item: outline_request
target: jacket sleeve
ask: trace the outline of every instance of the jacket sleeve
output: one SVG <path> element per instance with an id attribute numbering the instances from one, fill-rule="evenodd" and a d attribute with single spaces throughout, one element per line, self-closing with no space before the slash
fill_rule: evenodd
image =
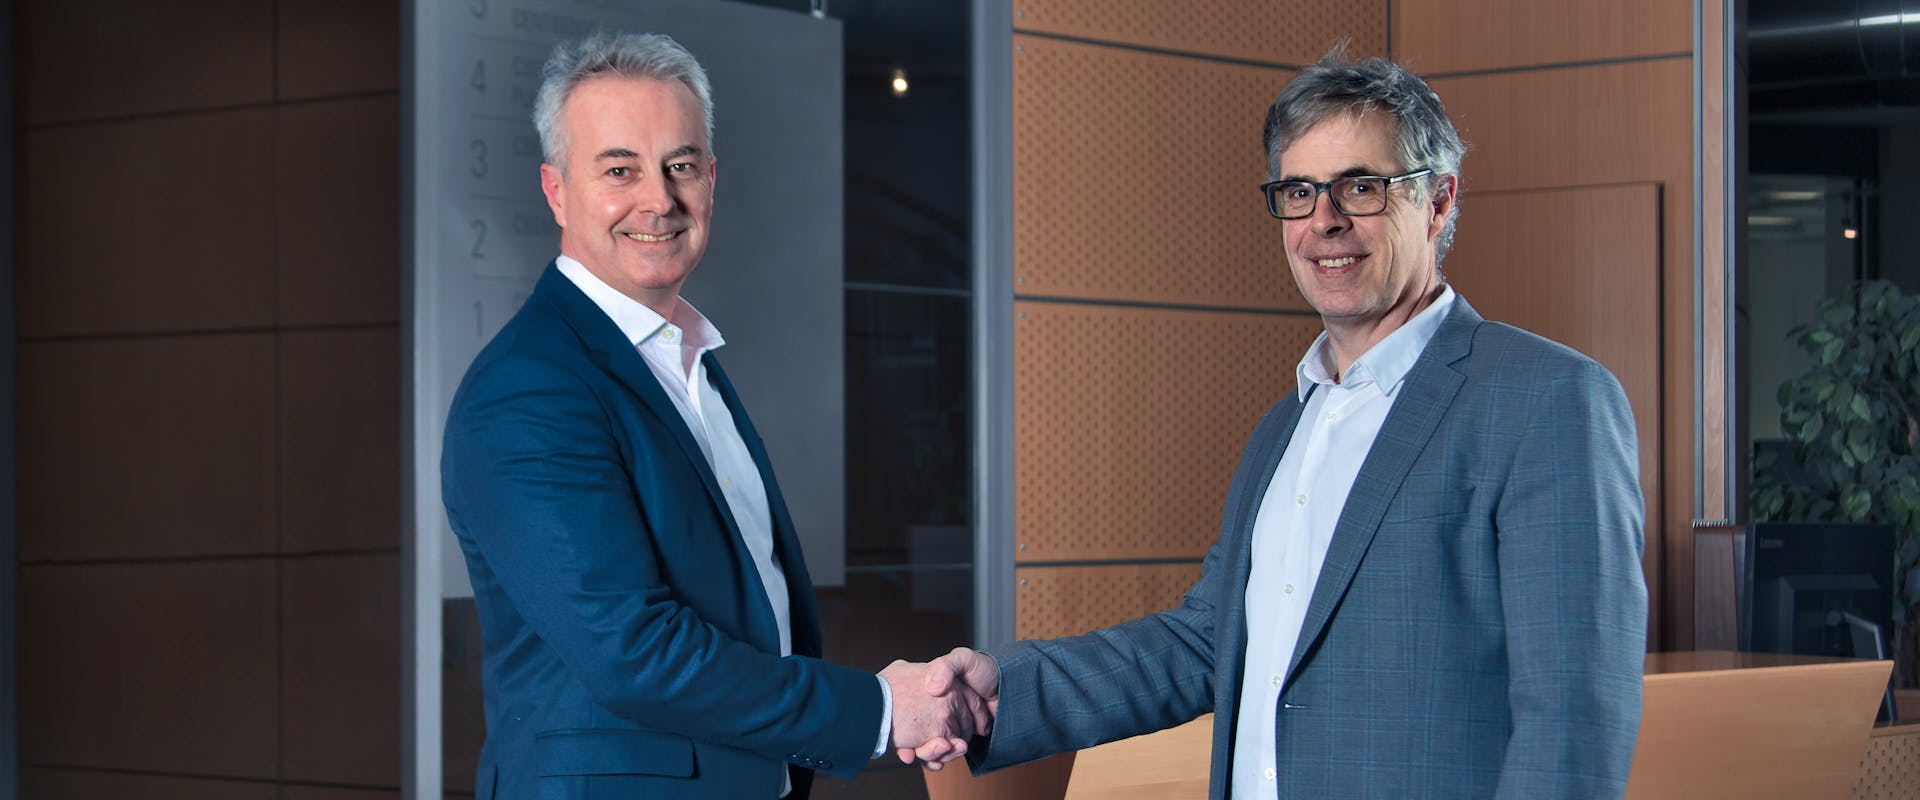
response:
<path id="1" fill-rule="evenodd" d="M 662 576 L 653 538 L 704 530 L 684 512 L 642 514 L 641 502 L 682 503 L 682 498 L 641 498 L 630 472 L 677 467 L 626 463 L 609 413 L 586 379 L 554 363 L 521 357 L 476 368 L 450 414 L 442 457 L 443 492 L 452 525 L 478 554 L 538 645 L 550 647 L 600 706 L 641 725 L 851 777 L 869 761 L 883 711 L 880 686 L 872 674 L 800 656 L 780 657 L 727 636 L 678 600 Z M 647 519 L 687 522 L 691 529 L 652 531 Z"/>
<path id="2" fill-rule="evenodd" d="M 1623 796 L 1639 724 L 1646 643 L 1647 596 L 1642 570 L 1644 506 L 1638 480 L 1637 439 L 1628 401 L 1614 376 L 1592 361 L 1581 360 L 1576 368 L 1551 377 L 1533 399 L 1509 474 L 1495 512 L 1499 578 L 1509 664 L 1512 727 L 1497 791 L 1500 798 Z"/>

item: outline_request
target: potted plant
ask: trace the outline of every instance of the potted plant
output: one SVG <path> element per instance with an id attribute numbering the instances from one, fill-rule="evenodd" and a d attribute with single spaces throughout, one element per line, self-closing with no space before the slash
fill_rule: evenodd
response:
<path id="1" fill-rule="evenodd" d="M 1774 478 L 1772 452 L 1755 457 L 1751 514 L 1755 520 L 1885 524 L 1895 528 L 1896 574 L 1905 584 L 1894 588 L 1895 651 L 1902 685 L 1911 685 L 1919 616 L 1911 612 L 1920 600 L 1920 585 L 1914 578 L 1920 559 L 1920 458 L 1915 455 L 1920 423 L 1920 297 L 1908 296 L 1886 281 L 1867 281 L 1821 302 L 1815 321 L 1794 328 L 1789 335 L 1812 359 L 1805 373 L 1782 384 L 1778 393 L 1783 434 L 1795 444 L 1796 478 L 1788 483 Z"/>

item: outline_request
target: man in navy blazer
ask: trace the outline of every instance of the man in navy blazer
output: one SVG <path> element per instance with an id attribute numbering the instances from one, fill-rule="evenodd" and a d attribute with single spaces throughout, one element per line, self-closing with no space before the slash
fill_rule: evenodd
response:
<path id="1" fill-rule="evenodd" d="M 678 294 L 705 251 L 716 175 L 708 78 L 692 56 L 666 36 L 597 35 L 554 51 L 533 113 L 543 145 L 542 186 L 561 233 L 561 252 L 524 305 L 473 362 L 452 403 L 441 468 L 445 506 L 467 560 L 484 637 L 483 682 L 487 736 L 477 775 L 478 798 L 805 798 L 815 770 L 849 777 L 889 748 L 934 748 L 946 758 L 959 753 L 986 713 L 977 696 L 956 701 L 923 693 L 925 667 L 897 662 L 878 676 L 821 661 L 819 619 L 798 540 L 759 438 L 712 350 L 723 343 L 716 328 Z"/>
<path id="2" fill-rule="evenodd" d="M 1275 405 L 1254 431 L 1228 490 L 1219 538 L 1204 559 L 1202 575 L 1177 608 L 1070 639 L 1018 643 L 984 654 L 960 648 L 936 661 L 930 691 L 968 684 L 996 704 L 991 738 L 967 756 L 977 769 L 987 770 L 1180 724 L 1212 711 L 1211 798 L 1591 798 L 1623 795 L 1639 722 L 1647 607 L 1634 425 L 1625 395 L 1611 373 L 1572 349 L 1481 317 L 1446 285 L 1438 267 L 1451 242 L 1463 145 L 1434 92 L 1414 74 L 1377 58 L 1350 63 L 1338 49 L 1288 84 L 1269 111 L 1264 138 L 1273 180 L 1262 186 L 1269 212 L 1285 226 L 1286 263 L 1326 328 L 1298 365 L 1299 389 Z"/>

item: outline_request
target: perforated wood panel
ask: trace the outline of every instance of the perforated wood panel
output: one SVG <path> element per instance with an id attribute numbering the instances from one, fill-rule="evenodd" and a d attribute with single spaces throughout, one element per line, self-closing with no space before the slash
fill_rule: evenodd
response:
<path id="1" fill-rule="evenodd" d="M 1869 737 L 1860 775 L 1851 794 L 1857 800 L 1906 800 L 1920 796 L 1920 725 L 1909 724 L 1897 727 L 1878 729 Z"/>
<path id="2" fill-rule="evenodd" d="M 1441 73 L 1686 52 L 1692 50 L 1692 4 L 1667 0 L 1613 0 L 1609 2 L 1542 2 L 1538 0 L 1397 0 L 1393 4 L 1395 57 L 1420 73 Z"/>
<path id="3" fill-rule="evenodd" d="M 1015 341 L 1016 559 L 1020 561 L 1200 557 L 1217 534 L 1222 500 L 1244 443 L 1259 418 L 1294 385 L 1294 366 L 1322 327 L 1317 317 L 1163 310 L 1031 302 L 1016 302 Z"/>
<path id="4" fill-rule="evenodd" d="M 1474 194 L 1471 223 L 1459 225 L 1455 251 L 1443 266 L 1452 285 L 1486 318 L 1514 324 L 1575 348 L 1605 365 L 1620 381 L 1633 408 L 1639 440 L 1640 476 L 1649 520 L 1661 520 L 1661 409 L 1660 284 L 1661 278 L 1659 186 L 1640 184 L 1569 189 Z"/>
<path id="5" fill-rule="evenodd" d="M 1021 639 L 1048 638 L 1076 635 L 1176 606 L 1184 592 L 1200 577 L 1200 564 L 1170 564 L 1063 567 L 1023 567 L 1016 569 L 1016 636 Z"/>
<path id="6" fill-rule="evenodd" d="M 1268 104 L 1295 73 L 1016 35 L 1014 61 L 1014 189 L 1015 291 L 1021 294 L 1240 307 L 1305 309 L 1283 260 L 1282 224 L 1268 215 L 1257 188 L 1267 175 L 1259 136 Z"/>
<path id="7" fill-rule="evenodd" d="M 1015 30 L 1054 33 L 1093 39 L 1286 64 L 1310 64 L 1339 39 L 1351 39 L 1354 52 L 1369 55 L 1385 55 L 1388 23 L 1387 2 L 1340 3 L 1325 0 L 1279 3 L 1268 0 L 1212 0 L 1203 4 L 1141 0 L 1013 0 Z"/>

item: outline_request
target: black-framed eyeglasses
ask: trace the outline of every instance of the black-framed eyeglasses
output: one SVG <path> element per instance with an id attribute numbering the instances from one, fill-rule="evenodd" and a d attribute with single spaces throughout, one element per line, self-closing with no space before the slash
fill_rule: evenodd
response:
<path id="1" fill-rule="evenodd" d="M 1319 195 L 1324 191 L 1339 212 L 1348 216 L 1376 215 L 1385 211 L 1389 186 L 1400 182 L 1432 174 L 1432 169 L 1420 169 L 1397 176 L 1354 176 L 1337 178 L 1327 182 L 1292 180 L 1271 181 L 1260 185 L 1269 211 L 1273 217 L 1284 220 L 1307 218 L 1315 212 Z"/>

